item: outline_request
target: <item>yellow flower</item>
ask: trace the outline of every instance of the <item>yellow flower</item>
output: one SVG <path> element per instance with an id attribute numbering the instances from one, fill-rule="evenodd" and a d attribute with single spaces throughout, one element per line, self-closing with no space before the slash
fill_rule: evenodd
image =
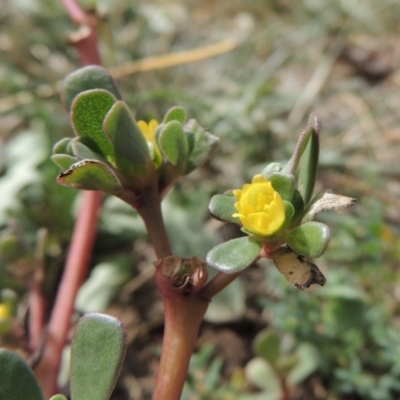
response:
<path id="1" fill-rule="evenodd" d="M 156 141 L 155 131 L 159 124 L 157 120 L 152 119 L 149 123 L 141 120 L 137 123 L 143 135 L 149 146 L 150 153 L 157 168 L 162 164 L 162 157 Z"/>
<path id="2" fill-rule="evenodd" d="M 11 316 L 11 308 L 9 304 L 1 303 L 0 304 L 0 320 L 6 319 L 7 318 Z"/>
<path id="3" fill-rule="evenodd" d="M 242 189 L 232 190 L 237 200 L 235 207 L 239 213 L 233 214 L 233 217 L 238 217 L 241 221 L 245 229 L 254 234 L 261 236 L 269 236 L 277 232 L 282 226 L 285 220 L 285 207 L 281 196 L 273 188 L 270 182 L 261 175 L 255 175 L 251 184 L 245 184 Z"/>

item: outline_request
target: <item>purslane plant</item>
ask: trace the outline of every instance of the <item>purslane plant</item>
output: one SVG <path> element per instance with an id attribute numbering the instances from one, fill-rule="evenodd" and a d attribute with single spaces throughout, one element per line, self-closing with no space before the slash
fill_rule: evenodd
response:
<path id="1" fill-rule="evenodd" d="M 172 255 L 159 204 L 176 181 L 207 161 L 218 145 L 218 138 L 209 133 L 193 120 L 186 121 L 186 112 L 177 106 L 167 112 L 160 124 L 153 120 L 149 123 L 135 121 L 108 72 L 101 67 L 90 66 L 71 74 L 65 81 L 63 92 L 64 101 L 70 108 L 72 124 L 77 135 L 74 139 L 63 139 L 54 148 L 53 160 L 63 169 L 57 181 L 64 185 L 87 190 L 101 190 L 117 196 L 134 207 L 143 218 L 159 259 L 156 263 L 156 282 L 164 300 L 166 317 L 166 327 L 163 353 L 154 398 L 164 398 L 167 390 L 172 398 L 179 398 L 195 337 L 209 300 L 236 276 L 260 257 L 272 258 L 278 269 L 292 284 L 303 289 L 314 283 L 325 284 L 325 278 L 311 259 L 322 255 L 328 244 L 330 235 L 328 226 L 313 220 L 316 214 L 328 209 L 351 205 L 354 200 L 324 192 L 312 198 L 318 164 L 319 142 L 318 122 L 314 116 L 300 137 L 293 155 L 285 167 L 275 163 L 269 165 L 248 184 L 227 194 L 213 196 L 209 208 L 213 217 L 240 224 L 246 236 L 221 244 L 210 251 L 205 262 L 195 259 L 182 259 L 176 255 Z M 207 283 L 207 266 L 217 269 L 221 273 Z"/>
<path id="2" fill-rule="evenodd" d="M 321 256 L 326 249 L 330 238 L 329 227 L 313 220 L 321 211 L 346 207 L 354 203 L 353 199 L 325 192 L 313 196 L 319 153 L 319 124 L 313 116 L 300 136 L 292 157 L 285 166 L 273 162 L 240 189 L 216 195 L 210 200 L 209 211 L 215 218 L 238 224 L 246 235 L 223 243 L 210 250 L 205 260 L 194 258 L 184 259 L 172 253 L 161 210 L 161 201 L 177 181 L 205 163 L 216 150 L 220 139 L 206 131 L 196 120 L 187 120 L 186 111 L 179 107 L 170 108 L 161 121 L 136 122 L 112 78 L 104 68 L 97 66 L 88 66 L 69 75 L 64 82 L 62 93 L 63 100 L 69 110 L 76 137 L 63 139 L 54 146 L 53 161 L 62 169 L 57 179 L 60 184 L 80 189 L 102 191 L 118 197 L 136 209 L 143 219 L 158 259 L 153 263 L 156 269 L 155 280 L 164 302 L 165 316 L 165 327 L 162 353 L 153 396 L 154 400 L 176 400 L 180 398 L 190 359 L 201 322 L 211 299 L 248 267 L 260 258 L 271 258 L 278 269 L 294 286 L 303 289 L 315 283 L 324 285 L 325 277 L 311 259 Z M 96 377 L 96 355 L 107 362 L 97 366 L 104 369 L 110 368 L 105 387 L 97 388 L 96 399 L 109 397 L 121 364 L 124 352 L 124 335 L 120 325 L 102 316 L 91 315 L 79 325 L 73 347 L 73 354 L 80 362 L 74 364 L 72 378 L 73 398 L 79 400 L 91 392 Z M 115 336 L 115 341 L 105 345 L 101 334 L 92 335 L 104 326 L 108 336 Z M 208 281 L 208 267 L 215 268 L 219 272 Z"/>

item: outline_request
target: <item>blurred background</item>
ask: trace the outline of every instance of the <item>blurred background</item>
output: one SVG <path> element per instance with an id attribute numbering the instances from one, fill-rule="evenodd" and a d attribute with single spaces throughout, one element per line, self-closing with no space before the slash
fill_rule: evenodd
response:
<path id="1" fill-rule="evenodd" d="M 332 238 L 328 251 L 317 262 L 327 279 L 326 287 L 313 287 L 302 292 L 291 286 L 273 266 L 265 262 L 252 266 L 211 304 L 198 340 L 183 398 L 188 400 L 227 399 L 356 399 L 387 400 L 400 398 L 400 161 L 400 3 L 395 0 L 332 0 L 176 1 L 130 1 L 84 0 L 81 5 L 97 10 L 101 51 L 105 66 L 116 76 L 124 97 L 137 119 L 161 119 L 168 108 L 178 104 L 221 140 L 220 150 L 205 166 L 180 182 L 165 201 L 166 221 L 176 254 L 203 257 L 212 246 L 238 235 L 237 228 L 211 220 L 206 209 L 211 195 L 240 187 L 270 161 L 287 161 L 311 111 L 317 114 L 321 122 L 321 151 L 317 190 L 330 189 L 336 193 L 357 198 L 357 205 L 341 213 L 327 212 L 319 218 L 331 227 Z M 49 311 L 59 282 L 80 197 L 78 191 L 56 185 L 57 168 L 49 159 L 54 142 L 73 133 L 58 93 L 61 80 L 79 66 L 78 55 L 67 39 L 76 29 L 60 2 L 47 0 L 3 0 L 0 6 L 0 278 L 1 301 L 15 304 L 12 318 L 0 319 L 0 345 L 22 350 L 27 304 L 27 289 L 35 267 L 45 269 L 44 289 L 49 300 Z M 91 264 L 91 273 L 76 299 L 79 313 L 96 310 L 122 317 L 128 329 L 129 350 L 113 399 L 149 399 L 160 352 L 163 326 L 162 304 L 150 276 L 154 254 L 141 221 L 130 208 L 117 199 L 106 196 Z M 43 231 L 48 233 L 43 246 L 40 241 Z"/>

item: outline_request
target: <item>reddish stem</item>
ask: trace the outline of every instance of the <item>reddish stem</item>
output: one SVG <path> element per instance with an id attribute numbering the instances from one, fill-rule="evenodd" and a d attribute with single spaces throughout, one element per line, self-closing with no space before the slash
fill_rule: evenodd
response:
<path id="1" fill-rule="evenodd" d="M 161 359 L 158 370 L 155 389 L 153 395 L 152 400 L 180 400 L 189 365 L 200 326 L 209 303 L 203 299 L 193 296 L 186 296 L 181 293 L 172 287 L 170 282 L 162 273 L 160 269 L 157 269 L 155 277 L 158 288 L 162 295 L 164 303 L 165 324 Z"/>
<path id="2" fill-rule="evenodd" d="M 29 347 L 32 352 L 38 351 L 41 341 L 42 341 L 43 329 L 45 321 L 45 317 L 46 301 L 44 295 L 42 291 L 43 271 L 43 266 L 38 267 L 34 274 L 31 286 L 29 293 Z"/>
<path id="3" fill-rule="evenodd" d="M 97 25 L 96 17 L 89 15 L 83 11 L 81 7 L 77 4 L 75 0 L 61 0 L 74 23 L 80 27 L 78 31 L 70 35 L 71 44 L 72 43 L 78 51 L 80 58 L 81 65 L 101 65 L 101 58 L 98 47 L 98 40 L 96 27 Z"/>
<path id="4" fill-rule="evenodd" d="M 58 376 L 62 353 L 68 335 L 76 294 L 86 275 L 97 227 L 97 222 L 101 204 L 102 193 L 94 192 L 83 192 L 81 205 L 71 240 L 71 244 L 66 263 L 63 277 L 61 282 L 48 327 L 47 339 L 41 360 L 35 371 L 44 393 L 47 398 L 56 393 Z M 90 19 L 74 0 L 61 0 L 74 23 L 82 26 L 86 25 L 89 29 L 89 33 L 72 41 L 79 52 L 82 65 L 93 64 L 101 64 L 101 58 L 98 50 L 96 29 L 94 19 Z"/>
<path id="5" fill-rule="evenodd" d="M 57 380 L 62 352 L 66 342 L 68 334 L 76 296 L 78 290 L 85 278 L 95 236 L 102 195 L 101 192 L 84 191 L 82 201 L 72 238 L 64 273 L 53 309 L 48 327 L 48 333 L 47 340 L 41 360 L 35 371 L 40 383 L 46 398 L 56 393 L 57 387 Z"/>
<path id="6" fill-rule="evenodd" d="M 63 5 L 73 21 L 78 25 L 81 25 L 87 22 L 87 18 L 86 14 L 76 2 L 75 0 L 62 0 Z"/>

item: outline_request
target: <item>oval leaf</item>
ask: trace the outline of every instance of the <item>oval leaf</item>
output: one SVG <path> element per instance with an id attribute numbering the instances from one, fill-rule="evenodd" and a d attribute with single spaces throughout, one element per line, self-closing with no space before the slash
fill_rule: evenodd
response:
<path id="1" fill-rule="evenodd" d="M 163 124 L 166 124 L 171 121 L 177 121 L 183 124 L 186 122 L 187 115 L 186 110 L 180 107 L 172 107 L 172 108 L 168 110 L 163 120 Z"/>
<path id="2" fill-rule="evenodd" d="M 239 272 L 251 265 L 258 257 L 263 244 L 255 238 L 246 236 L 246 237 L 237 238 L 221 244 L 215 247 L 207 254 L 206 261 L 208 265 L 220 271 L 228 274 L 231 273 Z"/>
<path id="3" fill-rule="evenodd" d="M 291 202 L 294 194 L 295 186 L 295 179 L 294 175 L 290 174 L 285 174 L 276 172 L 271 174 L 268 179 L 271 183 L 275 191 L 279 193 L 283 200 Z"/>
<path id="4" fill-rule="evenodd" d="M 106 160 L 98 153 L 94 151 L 89 147 L 85 144 L 83 138 L 76 138 L 71 142 L 71 146 L 74 154 L 78 159 L 79 161 L 87 159 L 92 159 L 101 161 L 105 162 Z"/>
<path id="5" fill-rule="evenodd" d="M 185 173 L 187 174 L 204 164 L 212 155 L 216 150 L 219 144 L 219 138 L 206 131 L 203 127 L 200 126 L 196 120 L 193 119 L 188 121 L 188 122 L 184 127 L 188 140 L 189 144 L 189 156 L 187 165 Z"/>
<path id="6" fill-rule="evenodd" d="M 73 164 L 75 164 L 78 160 L 77 158 L 66 154 L 55 154 L 51 156 L 52 161 L 62 170 L 66 170 L 70 168 Z"/>
<path id="7" fill-rule="evenodd" d="M 240 219 L 232 216 L 237 210 L 234 205 L 237 200 L 233 195 L 229 195 L 217 194 L 212 197 L 209 204 L 209 211 L 213 217 L 217 219 L 234 223 L 241 224 Z"/>
<path id="8" fill-rule="evenodd" d="M 162 129 L 158 137 L 158 143 L 161 151 L 171 164 L 175 166 L 180 165 L 186 165 L 187 158 L 188 152 L 188 142 L 185 134 L 183 130 L 182 125 L 179 121 L 174 120 L 167 123 Z"/>
<path id="9" fill-rule="evenodd" d="M 53 154 L 69 154 L 70 143 L 72 139 L 73 138 L 63 138 L 54 145 L 52 150 Z"/>
<path id="10" fill-rule="evenodd" d="M 104 129 L 107 135 L 115 147 L 116 151 L 134 163 L 140 165 L 147 165 L 151 160 L 147 144 L 143 135 L 140 129 L 133 118 L 127 105 L 123 101 L 118 101 L 110 110 L 104 121 Z M 118 164 L 118 156 L 116 153 L 116 161 Z"/>
<path id="11" fill-rule="evenodd" d="M 115 82 L 107 70 L 99 66 L 91 65 L 77 70 L 66 77 L 63 84 L 62 91 L 62 95 L 63 101 L 69 110 L 73 101 L 78 94 L 91 89 L 102 89 L 106 90 L 114 95 L 117 100 L 122 98 Z"/>
<path id="12" fill-rule="evenodd" d="M 95 313 L 90 313 L 81 318 L 77 325 L 72 345 L 71 366 L 71 392 L 73 400 L 108 400 L 114 387 L 119 374 L 125 353 L 126 343 L 125 332 L 121 321 L 113 317 L 107 315 Z"/>
<path id="13" fill-rule="evenodd" d="M 111 159 L 114 159 L 114 149 L 112 143 L 103 131 L 103 122 L 107 114 L 117 100 L 110 92 L 100 89 L 90 90 L 78 95 L 73 102 L 71 110 L 71 117 L 74 129 L 79 136 L 91 138 L 96 144 L 103 155 Z"/>
<path id="14" fill-rule="evenodd" d="M 62 185 L 85 190 L 99 190 L 112 193 L 122 188 L 122 186 L 118 178 L 113 170 L 103 162 L 96 160 L 83 160 L 73 165 L 67 171 L 63 172 L 58 176 L 57 181 Z"/>
<path id="15" fill-rule="evenodd" d="M 280 172 L 282 169 L 281 164 L 277 162 L 274 162 L 270 163 L 263 169 L 262 174 L 268 181 L 272 173 Z"/>
<path id="16" fill-rule="evenodd" d="M 316 258 L 322 255 L 327 248 L 330 238 L 330 233 L 329 229 L 326 225 L 319 222 L 307 222 L 295 228 L 289 232 L 287 239 L 287 244 L 292 250 L 301 255 L 308 258 Z"/>
<path id="17" fill-rule="evenodd" d="M 5 349 L 0 349 L 0 399 L 15 400 L 23 400 L 27 399 L 32 400 L 44 400 L 44 398 L 39 385 L 33 373 L 27 364 L 18 354 Z"/>

